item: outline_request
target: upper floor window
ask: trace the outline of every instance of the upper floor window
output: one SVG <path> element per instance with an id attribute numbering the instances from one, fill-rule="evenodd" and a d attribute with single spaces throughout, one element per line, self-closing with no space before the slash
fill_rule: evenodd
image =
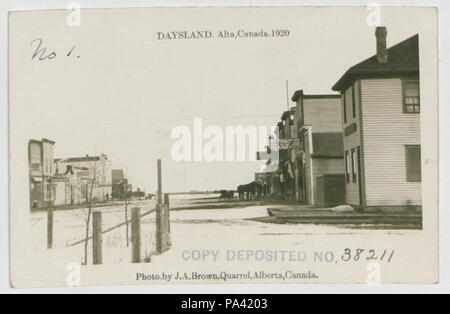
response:
<path id="1" fill-rule="evenodd" d="M 297 107 L 297 113 L 296 111 L 297 119 L 300 127 L 304 125 L 304 109 L 303 104 L 299 104 Z"/>
<path id="2" fill-rule="evenodd" d="M 420 113 L 420 86 L 419 81 L 405 81 L 403 82 L 404 94 L 404 112 L 407 113 Z"/>
<path id="3" fill-rule="evenodd" d="M 356 116 L 356 99 L 355 88 L 355 84 L 354 84 L 348 88 L 343 94 L 343 107 L 344 123 L 347 123 L 348 118 L 347 113 L 350 119 L 357 117 Z"/>
<path id="4" fill-rule="evenodd" d="M 346 96 L 346 92 L 343 92 L 342 96 L 343 102 L 343 113 L 344 123 L 347 123 L 347 105 Z"/>
<path id="5" fill-rule="evenodd" d="M 352 88 L 351 86 L 352 94 L 352 117 L 355 118 L 356 116 L 356 108 L 355 91 L 355 84 L 353 84 Z"/>

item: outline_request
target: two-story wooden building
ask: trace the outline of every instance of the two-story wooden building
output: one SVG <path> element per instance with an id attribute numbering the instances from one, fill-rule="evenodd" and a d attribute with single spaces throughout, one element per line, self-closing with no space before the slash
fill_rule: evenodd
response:
<path id="1" fill-rule="evenodd" d="M 345 200 L 347 204 L 362 208 L 379 207 L 407 207 L 421 206 L 421 176 L 420 101 L 419 60 L 419 39 L 418 34 L 392 47 L 387 50 L 387 28 L 378 26 L 376 33 L 377 54 L 350 68 L 331 89 L 341 92 L 346 178 Z"/>
<path id="2" fill-rule="evenodd" d="M 343 148 L 340 95 L 336 94 L 322 95 L 305 95 L 302 89 L 294 93 L 292 101 L 296 103 L 296 109 L 293 113 L 293 121 L 291 131 L 291 138 L 297 138 L 299 143 L 297 147 L 293 147 L 292 158 L 294 164 L 293 168 L 295 173 L 296 193 L 297 200 L 309 204 L 330 206 L 340 204 L 343 199 L 343 176 L 344 172 L 343 159 Z M 324 188 L 323 179 L 330 188 Z"/>

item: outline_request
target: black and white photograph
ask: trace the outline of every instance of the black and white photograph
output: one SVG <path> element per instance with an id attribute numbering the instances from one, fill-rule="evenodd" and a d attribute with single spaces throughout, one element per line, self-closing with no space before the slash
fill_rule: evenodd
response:
<path id="1" fill-rule="evenodd" d="M 375 2 L 357 6 L 269 6 L 85 8 L 74 1 L 61 10 L 10 10 L 8 17 L 9 212 L 10 280 L 12 288 L 173 285 L 354 284 L 377 287 L 387 284 L 437 284 L 439 280 L 438 116 L 439 82 L 438 10 L 435 6 L 384 6 Z M 190 300 L 180 308 L 197 308 Z"/>

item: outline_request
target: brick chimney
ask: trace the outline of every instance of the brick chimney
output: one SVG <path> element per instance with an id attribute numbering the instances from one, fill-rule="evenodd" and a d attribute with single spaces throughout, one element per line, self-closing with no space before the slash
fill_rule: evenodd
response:
<path id="1" fill-rule="evenodd" d="M 377 27 L 376 30 L 375 37 L 376 35 L 377 47 L 377 55 L 378 63 L 383 64 L 388 62 L 387 41 L 387 28 L 385 27 Z"/>

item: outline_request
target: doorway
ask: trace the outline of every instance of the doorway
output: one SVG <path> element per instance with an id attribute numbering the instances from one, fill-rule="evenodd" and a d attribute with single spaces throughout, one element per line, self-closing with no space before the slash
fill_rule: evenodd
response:
<path id="1" fill-rule="evenodd" d="M 362 181 L 361 160 L 361 152 L 360 147 L 357 147 L 357 169 L 358 167 L 357 175 L 359 194 L 359 205 L 362 207 L 364 203 L 363 200 L 363 193 L 362 188 L 363 190 Z"/>

